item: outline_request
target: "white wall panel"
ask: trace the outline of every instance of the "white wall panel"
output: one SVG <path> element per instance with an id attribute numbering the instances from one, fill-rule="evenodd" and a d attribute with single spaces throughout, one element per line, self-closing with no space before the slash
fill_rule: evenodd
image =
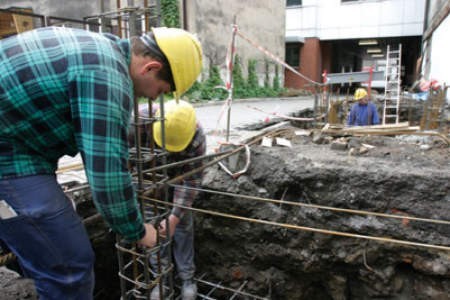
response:
<path id="1" fill-rule="evenodd" d="M 450 59 L 449 55 L 450 51 L 450 46 L 448 41 L 450 33 L 450 16 L 447 16 L 446 18 L 436 30 L 433 34 L 432 40 L 431 59 L 430 58 L 431 65 L 429 77 L 428 79 L 437 79 L 441 84 L 444 83 L 450 86 Z M 447 101 L 450 102 L 450 90 L 447 93 Z"/>
<path id="2" fill-rule="evenodd" d="M 372 0 L 344 3 L 339 0 L 312 0 L 308 1 L 304 1 L 304 5 L 300 7 L 286 9 L 286 31 L 289 36 L 294 32 L 299 32 L 302 38 L 314 36 L 322 40 L 341 39 L 348 39 L 368 37 L 418 36 L 422 35 L 425 5 L 425 0 Z"/>

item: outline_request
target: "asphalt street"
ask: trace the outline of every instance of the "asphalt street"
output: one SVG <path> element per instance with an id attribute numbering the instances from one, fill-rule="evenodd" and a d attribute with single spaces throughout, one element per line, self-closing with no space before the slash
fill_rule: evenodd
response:
<path id="1" fill-rule="evenodd" d="M 238 143 L 242 140 L 248 138 L 252 135 L 257 135 L 259 131 L 250 131 L 242 130 L 241 128 L 252 124 L 267 121 L 277 116 L 273 114 L 282 115 L 289 115 L 300 110 L 313 107 L 314 99 L 311 95 L 307 97 L 279 98 L 257 99 L 246 99 L 233 101 L 230 108 L 230 119 L 229 142 Z M 220 143 L 227 141 L 228 105 L 224 102 L 213 102 L 195 106 L 198 120 L 202 125 L 207 135 L 208 152 L 212 152 Z"/>

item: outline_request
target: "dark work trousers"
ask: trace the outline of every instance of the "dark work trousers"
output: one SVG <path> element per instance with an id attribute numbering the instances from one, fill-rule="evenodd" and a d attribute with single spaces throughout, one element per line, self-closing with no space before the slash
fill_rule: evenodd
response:
<path id="1" fill-rule="evenodd" d="M 66 196 L 57 182 L 55 175 L 36 175 L 24 177 L 0 180 L 0 200 L 5 200 L 18 215 L 8 218 L 0 219 L 0 238 L 18 258 L 25 276 L 34 279 L 37 291 L 41 300 L 54 299 L 92 299 L 94 280 L 93 268 L 94 260 L 94 254 L 86 231 L 70 200 Z"/>
<path id="2" fill-rule="evenodd" d="M 186 211 L 185 213 L 176 227 L 172 242 L 173 244 L 172 249 L 172 253 L 175 263 L 177 273 L 181 280 L 192 280 L 195 274 L 194 253 L 194 231 L 193 216 L 191 211 Z M 163 268 L 167 268 L 168 257 L 168 249 L 164 246 L 161 250 L 161 262 Z M 157 271 L 157 263 L 156 256 L 151 256 L 150 261 L 153 269 Z M 160 241 L 164 244 L 164 240 Z"/>

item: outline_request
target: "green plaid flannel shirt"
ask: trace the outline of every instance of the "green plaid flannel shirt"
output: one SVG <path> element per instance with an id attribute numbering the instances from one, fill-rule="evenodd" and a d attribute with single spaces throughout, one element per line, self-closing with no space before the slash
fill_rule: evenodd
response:
<path id="1" fill-rule="evenodd" d="M 141 214 L 138 207 L 130 175 L 127 168 L 128 153 L 127 134 L 133 103 L 133 85 L 128 72 L 131 54 L 129 41 L 120 39 L 111 35 L 103 35 L 82 30 L 56 27 L 47 27 L 26 32 L 0 41 L 0 180 L 36 174 L 54 174 L 59 157 L 67 154 L 73 156 L 80 151 L 96 207 L 114 231 L 133 241 L 140 239 L 145 234 Z"/>

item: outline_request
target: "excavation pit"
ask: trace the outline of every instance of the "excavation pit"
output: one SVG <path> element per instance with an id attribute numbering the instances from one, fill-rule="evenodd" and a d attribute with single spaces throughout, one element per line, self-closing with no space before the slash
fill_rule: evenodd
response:
<path id="1" fill-rule="evenodd" d="M 280 137 L 290 141 L 291 147 L 276 145 L 265 147 L 257 143 L 251 146 L 251 164 L 243 175 L 232 177 L 216 164 L 205 169 L 201 193 L 195 203 L 196 251 L 197 278 L 201 295 L 214 299 L 229 299 L 238 291 L 261 298 L 275 299 L 446 299 L 450 293 L 450 261 L 449 257 L 450 231 L 448 214 L 450 207 L 450 182 L 449 149 L 445 141 L 439 137 L 406 135 L 402 136 L 331 137 L 306 134 L 297 128 L 288 127 L 278 131 Z M 97 217 L 87 192 L 81 190 L 73 195 L 78 204 L 78 211 L 83 217 L 96 253 L 96 282 L 95 299 L 119 299 L 120 295 L 115 238 L 101 218 Z M 21 298 L 16 293 L 14 297 L 5 299 L 33 299 L 29 296 Z M 241 294 L 233 299 L 253 299 Z"/>
<path id="2" fill-rule="evenodd" d="M 448 145 L 438 138 L 418 136 L 386 137 L 350 137 L 330 140 L 324 144 L 314 144 L 312 136 L 295 136 L 295 128 L 285 134 L 292 143 L 292 147 L 275 146 L 270 148 L 259 146 L 252 147 L 252 163 L 247 173 L 233 179 L 218 167 L 206 169 L 203 185 L 206 190 L 195 204 L 201 209 L 225 215 L 219 217 L 205 213 L 197 214 L 196 221 L 197 264 L 200 270 L 214 275 L 214 279 L 236 286 L 243 280 L 248 281 L 249 291 L 273 299 L 371 299 L 375 298 L 396 299 L 445 299 L 449 293 L 450 261 L 448 257 L 450 242 L 448 213 L 450 206 L 450 175 Z M 337 140 L 345 146 L 332 146 Z"/>

